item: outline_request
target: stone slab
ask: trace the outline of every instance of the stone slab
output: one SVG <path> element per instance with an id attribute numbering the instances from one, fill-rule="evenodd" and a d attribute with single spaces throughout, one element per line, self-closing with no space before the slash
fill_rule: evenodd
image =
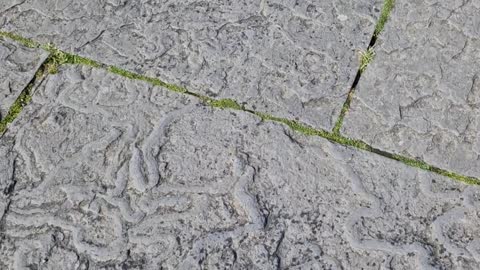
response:
<path id="1" fill-rule="evenodd" d="M 480 1 L 414 1 L 398 0 L 388 23 L 376 46 L 376 57 L 361 78 L 349 113 L 344 124 L 343 133 L 349 136 L 366 141 L 376 147 L 386 150 L 424 160 L 431 164 L 467 175 L 480 177 L 480 18 Z"/>
<path id="2" fill-rule="evenodd" d="M 361 152 L 331 143 L 319 137 L 304 137 L 279 124 L 265 122 L 247 113 L 205 107 L 186 97 L 93 69 L 68 66 L 44 80 L 30 103 L 0 141 L 0 153 L 9 153 L 0 162 L 0 178 L 5 186 L 15 183 L 4 199 L 5 210 L 1 218 L 0 269 L 335 269 L 478 269 L 480 265 L 480 231 L 479 227 L 480 190 L 367 152 Z"/>
<path id="3" fill-rule="evenodd" d="M 201 1 L 197 0 L 179 1 L 168 0 L 156 1 L 102 1 L 78 0 L 60 1 L 19 0 L 5 5 L 0 9 L 0 28 L 43 42 L 53 42 L 62 49 L 106 63 L 182 85 L 192 91 L 219 98 L 233 98 L 255 110 L 300 120 L 316 127 L 331 129 L 337 117 L 358 69 L 358 52 L 367 49 L 382 2 L 381 0 L 313 1 L 256 0 L 226 1 Z"/>
<path id="4" fill-rule="evenodd" d="M 11 41 L 5 40 L 0 37 L 0 74 L 1 78 L 0 85 L 0 120 L 5 117 L 9 110 L 11 105 L 14 103 L 18 96 L 28 84 L 40 66 L 48 55 L 45 51 L 38 49 L 27 48 Z"/>

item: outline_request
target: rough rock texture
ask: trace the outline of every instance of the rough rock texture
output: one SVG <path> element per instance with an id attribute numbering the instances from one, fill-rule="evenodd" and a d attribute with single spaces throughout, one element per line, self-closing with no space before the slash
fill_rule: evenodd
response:
<path id="1" fill-rule="evenodd" d="M 367 141 L 377 147 L 405 155 L 419 158 L 437 166 L 476 177 L 480 177 L 480 85 L 480 15 L 480 1 L 415 1 L 397 0 L 396 5 L 376 48 L 376 58 L 361 78 L 351 110 L 346 118 L 343 131 L 346 135 Z"/>
<path id="2" fill-rule="evenodd" d="M 29 105 L 0 141 L 0 180 L 3 187 L 0 248 L 0 269 L 344 269 L 478 269 L 480 265 L 480 232 L 479 228 L 480 190 L 365 152 L 361 152 L 332 144 L 322 138 L 301 136 L 278 124 L 262 122 L 250 114 L 212 109 L 200 105 L 189 98 L 97 70 L 69 66 L 44 81 Z"/>
<path id="3" fill-rule="evenodd" d="M 18 96 L 27 85 L 33 77 L 35 73 L 48 55 L 45 51 L 38 49 L 33 49 L 21 46 L 21 45 L 0 38 L 0 73 L 1 77 L 0 82 L 0 120 L 5 117 L 8 112 L 10 107 L 14 102 Z"/>
<path id="4" fill-rule="evenodd" d="M 186 86 L 190 90 L 214 97 L 234 98 L 240 102 L 246 102 L 250 108 L 284 117 L 295 118 L 315 126 L 330 129 L 336 119 L 355 76 L 358 66 L 358 52 L 367 48 L 382 1 L 378 0 L 313 1 L 260 0 L 222 1 L 177 0 L 107 1 L 74 0 L 64 1 L 17 0 L 0 6 L 0 27 L 43 42 L 53 42 L 63 49 L 110 64 Z"/>

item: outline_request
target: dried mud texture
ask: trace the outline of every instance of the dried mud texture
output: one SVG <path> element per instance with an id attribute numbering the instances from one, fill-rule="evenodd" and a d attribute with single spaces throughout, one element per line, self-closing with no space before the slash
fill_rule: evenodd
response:
<path id="1" fill-rule="evenodd" d="M 480 190 L 367 152 L 361 152 L 331 143 L 319 137 L 307 137 L 293 133 L 281 125 L 263 121 L 249 114 L 205 107 L 183 96 L 94 69 L 69 66 L 42 82 L 32 100 L 0 141 L 0 177 L 3 190 L 0 247 L 0 269 L 340 269 L 479 269 L 480 236 L 479 223 Z"/>
<path id="2" fill-rule="evenodd" d="M 6 116 L 10 108 L 24 88 L 25 88 L 34 76 L 36 72 L 48 55 L 45 51 L 38 49 L 33 49 L 25 47 L 13 42 L 5 40 L 0 37 L 0 74 L 2 75 L 0 83 L 0 120 Z"/>
<path id="3" fill-rule="evenodd" d="M 344 124 L 343 133 L 348 136 L 363 140 L 379 148 L 423 160 L 433 165 L 463 174 L 476 177 L 480 176 L 480 86 L 480 4 L 479 0 L 469 1 L 413 1 L 397 0 L 389 22 L 378 42 L 375 59 L 363 75 L 358 85 L 356 95 Z"/>
<path id="4" fill-rule="evenodd" d="M 167 1 L 45 1 L 23 0 L 1 7 L 0 28 L 43 42 L 53 42 L 62 49 L 106 63 L 182 85 L 191 91 L 214 97 L 235 99 L 252 109 L 285 117 L 297 119 L 317 127 L 331 129 L 338 115 L 358 69 L 358 52 L 367 48 L 382 4 L 381 0 L 314 1 L 252 0 L 232 1 Z"/>

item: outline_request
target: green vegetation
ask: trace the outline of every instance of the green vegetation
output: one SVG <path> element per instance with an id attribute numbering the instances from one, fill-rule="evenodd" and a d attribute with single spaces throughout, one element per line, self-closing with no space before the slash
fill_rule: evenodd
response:
<path id="1" fill-rule="evenodd" d="M 0 122 L 0 135 L 4 133 L 11 122 L 13 122 L 20 113 L 25 105 L 26 105 L 30 102 L 31 96 L 29 92 L 31 91 L 31 86 L 29 85 L 30 89 L 27 89 L 21 93 L 17 99 L 12 105 L 8 113 Z"/>
<path id="2" fill-rule="evenodd" d="M 0 37 L 5 37 L 17 42 L 27 47 L 31 48 L 35 48 L 39 47 L 39 43 L 36 42 L 30 39 L 25 38 L 20 36 L 13 33 L 8 32 L 0 31 Z"/>
<path id="3" fill-rule="evenodd" d="M 163 87 L 175 92 L 182 93 L 187 93 L 187 90 L 183 87 L 172 84 L 167 83 L 159 79 L 145 76 L 114 66 L 108 66 L 107 70 L 115 74 L 131 79 L 144 81 L 153 85 Z"/>
<path id="4" fill-rule="evenodd" d="M 360 54 L 360 65 L 359 69 L 362 74 L 366 69 L 368 65 L 372 62 L 375 56 L 375 52 L 374 52 L 373 48 L 368 48 L 368 49 Z"/>
<path id="5" fill-rule="evenodd" d="M 296 121 L 267 114 L 247 109 L 242 105 L 232 99 L 221 99 L 217 100 L 200 94 L 188 91 L 184 88 L 173 84 L 169 84 L 164 82 L 159 79 L 149 77 L 132 72 L 113 66 L 109 66 L 87 58 L 82 57 L 61 51 L 51 44 L 41 45 L 35 42 L 10 33 L 0 32 L 0 36 L 8 37 L 24 45 L 29 44 L 29 47 L 39 47 L 49 51 L 51 55 L 42 65 L 36 73 L 34 78 L 23 91 L 12 106 L 8 114 L 4 119 L 0 121 L 0 134 L 3 134 L 9 124 L 16 118 L 23 108 L 30 101 L 33 89 L 36 83 L 40 81 L 47 73 L 55 73 L 60 65 L 67 64 L 73 64 L 84 65 L 97 68 L 103 68 L 115 74 L 131 79 L 144 81 L 156 86 L 160 86 L 174 92 L 186 94 L 198 98 L 207 105 L 215 108 L 239 110 L 256 115 L 265 121 L 271 121 L 283 124 L 295 131 L 307 136 L 318 136 L 326 139 L 334 143 L 370 152 L 401 162 L 409 166 L 436 173 L 467 184 L 474 185 L 480 185 L 480 179 L 462 175 L 432 166 L 422 161 L 399 155 L 386 152 L 382 150 L 374 148 L 363 141 L 349 138 L 340 135 L 340 129 L 346 113 L 349 109 L 351 101 L 353 96 L 354 88 L 352 88 L 343 107 L 339 118 L 332 132 L 314 128 Z M 388 15 L 393 6 L 394 0 L 386 0 L 382 13 L 381 20 L 377 26 L 382 25 L 378 29 L 382 29 Z M 373 60 L 374 55 L 373 51 L 370 47 L 362 56 L 360 68 L 360 72 L 363 72 L 368 64 Z"/>
<path id="6" fill-rule="evenodd" d="M 369 64 L 373 61 L 375 56 L 375 52 L 373 46 L 378 36 L 383 30 L 386 23 L 395 4 L 395 0 L 384 0 L 384 3 L 381 12 L 379 20 L 377 22 L 371 42 L 368 47 L 366 51 L 360 53 L 360 63 L 357 76 L 359 76 L 365 71 Z M 354 84 L 351 88 L 348 94 L 347 98 L 342 107 L 341 112 L 335 124 L 333 129 L 333 133 L 339 134 L 345 117 L 350 108 L 353 97 L 355 90 L 356 84 L 359 80 L 355 80 Z"/>
<path id="7" fill-rule="evenodd" d="M 466 176 L 435 167 L 423 161 L 395 154 L 389 153 L 385 151 L 374 148 L 363 141 L 349 138 L 342 136 L 336 132 L 330 132 L 323 130 L 313 128 L 292 120 L 272 116 L 262 113 L 255 112 L 255 114 L 265 120 L 277 122 L 287 125 L 291 129 L 308 136 L 317 136 L 322 137 L 332 142 L 339 144 L 374 153 L 382 156 L 391 159 L 401 162 L 409 166 L 432 172 L 471 185 L 480 185 L 480 179 L 473 177 Z"/>
<path id="8" fill-rule="evenodd" d="M 383 30 L 386 23 L 387 22 L 391 12 L 394 7 L 395 3 L 395 0 L 385 0 L 381 12 L 379 19 L 375 27 L 374 33 L 374 37 L 377 37 Z"/>
<path id="9" fill-rule="evenodd" d="M 35 74 L 33 78 L 22 91 L 15 101 L 11 106 L 8 113 L 4 118 L 0 120 L 0 135 L 5 132 L 9 124 L 13 122 L 23 109 L 30 101 L 34 90 L 34 86 L 46 76 L 52 66 L 56 66 L 52 57 L 49 57 L 40 67 Z"/>
<path id="10" fill-rule="evenodd" d="M 244 110 L 244 107 L 242 106 L 234 100 L 230 99 L 222 99 L 218 100 L 210 99 L 206 102 L 211 106 L 216 108 L 227 109 L 240 110 Z"/>
<path id="11" fill-rule="evenodd" d="M 334 134 L 340 134 L 341 127 L 342 127 L 344 119 L 346 115 L 350 108 L 353 97 L 354 91 L 356 89 L 352 88 L 349 92 L 346 100 L 342 107 L 340 114 L 334 126 L 333 131 Z"/>
<path id="12" fill-rule="evenodd" d="M 75 64 L 84 65 L 92 67 L 99 68 L 101 67 L 101 64 L 93 60 L 87 58 L 72 54 L 62 51 L 54 46 L 53 44 L 49 43 L 44 45 L 40 45 L 40 48 L 44 49 L 50 53 L 55 64 L 58 66 L 65 64 Z"/>

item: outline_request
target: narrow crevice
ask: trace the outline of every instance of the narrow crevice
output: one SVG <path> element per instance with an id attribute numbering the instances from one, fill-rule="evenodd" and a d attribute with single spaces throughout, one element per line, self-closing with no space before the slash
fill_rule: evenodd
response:
<path id="1" fill-rule="evenodd" d="M 348 92 L 347 97 L 343 105 L 339 115 L 332 131 L 336 134 L 340 134 L 340 131 L 343 125 L 344 119 L 350 108 L 354 93 L 360 80 L 363 73 L 367 67 L 369 63 L 373 60 L 374 54 L 374 47 L 376 43 L 377 39 L 379 35 L 383 30 L 386 23 L 389 17 L 390 13 L 394 6 L 395 0 L 385 0 L 380 15 L 369 43 L 366 50 L 360 55 L 360 60 L 359 67 L 356 74 L 355 78 Z"/>
<path id="2" fill-rule="evenodd" d="M 333 132 L 314 128 L 297 121 L 279 117 L 249 109 L 232 99 L 215 99 L 193 92 L 189 91 L 183 87 L 164 82 L 159 79 L 145 76 L 113 66 L 108 65 L 86 58 L 64 52 L 51 45 L 42 45 L 35 42 L 12 34 L 11 36 L 18 37 L 18 43 L 26 42 L 29 44 L 37 44 L 37 47 L 42 48 L 50 52 L 51 56 L 44 62 L 34 78 L 26 89 L 23 97 L 30 100 L 32 87 L 45 73 L 55 73 L 59 65 L 68 64 L 84 65 L 97 68 L 103 69 L 126 78 L 144 81 L 156 86 L 160 86 L 171 91 L 188 95 L 199 99 L 206 105 L 216 108 L 237 110 L 252 114 L 260 118 L 264 121 L 271 121 L 286 125 L 293 130 L 307 136 L 318 136 L 328 140 L 333 143 L 369 152 L 391 159 L 398 161 L 409 166 L 438 174 L 460 182 L 472 185 L 480 185 L 480 179 L 475 177 L 467 176 L 446 170 L 429 164 L 424 161 L 392 153 L 379 149 L 375 148 L 360 140 L 352 139 L 341 135 L 337 132 Z M 29 101 L 25 102 L 19 97 L 20 102 L 18 106 L 20 110 L 15 110 L 11 113 L 12 121 L 19 112 Z M 0 36 L 10 37 L 5 35 L 0 30 Z M 393 0 L 386 0 L 386 2 L 393 3 Z M 371 41 L 374 46 L 376 38 Z M 383 24 L 382 27 L 377 29 L 383 29 Z"/>
<path id="3" fill-rule="evenodd" d="M 21 92 L 12 105 L 11 105 L 7 114 L 4 118 L 0 120 L 0 138 L 2 138 L 4 134 L 7 129 L 9 124 L 13 122 L 23 109 L 30 101 L 35 88 L 44 78 L 46 74 L 50 72 L 54 69 L 56 69 L 55 58 L 50 55 L 40 66 L 35 73 L 33 77 Z"/>
<path id="4" fill-rule="evenodd" d="M 5 195 L 4 200 L 6 201 L 6 205 L 3 211 L 3 213 L 1 213 L 0 224 L 0 233 L 5 231 L 6 217 L 8 214 L 10 210 L 11 202 L 11 197 L 14 192 L 17 181 L 15 178 L 16 161 L 14 160 L 12 165 L 13 169 L 9 185 L 3 190 L 3 194 Z M 2 233 L 0 236 L 0 246 L 4 239 L 4 235 Z"/>

